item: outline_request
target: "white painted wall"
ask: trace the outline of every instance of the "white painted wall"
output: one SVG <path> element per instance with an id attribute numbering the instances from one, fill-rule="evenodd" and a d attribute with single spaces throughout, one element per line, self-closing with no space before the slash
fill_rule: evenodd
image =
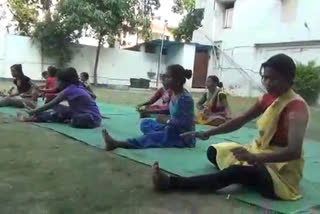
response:
<path id="1" fill-rule="evenodd" d="M 117 49 L 109 48 L 103 48 L 100 53 L 100 57 L 98 69 L 98 83 L 102 84 L 121 85 L 130 85 L 130 78 L 140 78 L 149 79 L 147 72 L 153 72 L 157 73 L 158 70 L 159 50 L 154 54 Z M 37 47 L 33 45 L 29 37 L 25 37 L 3 33 L 0 33 L 0 77 L 5 78 L 11 78 L 10 67 L 12 64 L 21 63 L 26 75 L 35 80 L 40 80 L 42 71 L 46 69 L 50 65 L 54 65 L 54 59 L 43 59 L 43 66 L 41 66 L 41 55 Z M 162 56 L 161 65 L 161 73 L 165 72 L 168 65 L 175 64 L 181 64 L 184 68 L 193 70 L 195 53 L 195 45 L 187 44 L 179 44 L 169 48 L 167 56 Z M 73 50 L 75 54 L 72 60 L 68 65 L 76 68 L 78 72 L 88 72 L 92 81 L 96 51 L 96 47 L 80 45 L 74 45 Z M 189 80 L 186 85 L 186 88 L 191 89 L 192 80 Z M 156 80 L 154 78 L 151 83 L 151 87 L 155 87 Z"/>
<path id="2" fill-rule="evenodd" d="M 143 78 L 148 79 L 147 72 L 157 72 L 158 66 L 158 55 L 141 52 L 123 50 L 107 48 L 102 48 L 100 55 L 100 60 L 98 70 L 98 82 L 103 84 L 130 85 L 129 78 Z M 41 66 L 41 55 L 38 49 L 34 44 L 33 46 L 30 38 L 2 33 L 0 33 L 0 77 L 7 78 L 11 78 L 10 67 L 12 64 L 19 63 L 23 64 L 23 68 L 26 75 L 35 80 L 41 80 L 41 72 L 47 68 L 50 65 L 54 64 L 54 60 L 50 59 L 44 59 L 44 67 Z M 73 59 L 69 65 L 75 67 L 80 72 L 88 72 L 92 78 L 95 59 L 96 47 L 75 45 L 74 50 L 75 54 Z M 163 69 L 167 66 L 166 61 L 167 56 L 163 56 L 161 66 Z M 154 80 L 151 86 L 155 86 L 155 82 Z"/>
<path id="3" fill-rule="evenodd" d="M 41 79 L 41 74 L 42 70 L 41 65 L 41 57 L 40 53 L 36 47 L 32 45 L 31 39 L 27 37 L 5 34 L 0 34 L 0 55 L 0 77 L 11 78 L 10 67 L 12 64 L 21 63 L 23 64 L 23 69 L 27 72 L 25 73 L 33 79 Z M 48 65 L 52 63 L 52 60 L 47 60 Z"/>
<path id="4" fill-rule="evenodd" d="M 184 49 L 183 45 L 174 45 L 176 46 L 171 46 L 168 50 L 167 61 L 165 62 L 169 65 L 176 64 L 181 64 L 183 63 L 184 53 L 183 54 Z"/>
<path id="5" fill-rule="evenodd" d="M 211 12 L 210 11 L 210 10 L 214 11 L 214 4 L 215 6 L 214 0 L 196 0 L 196 8 L 205 8 L 204 15 L 202 22 L 201 21 L 202 27 L 198 30 L 194 31 L 193 36 L 193 41 L 202 44 L 208 45 L 212 45 L 212 42 L 210 41 L 214 36 L 214 31 L 216 23 L 215 13 Z"/>
<path id="6" fill-rule="evenodd" d="M 315 8 L 320 8 L 320 0 L 266 0 L 262 1 L 258 0 L 237 0 L 235 3 L 233 19 L 233 24 L 231 29 L 224 29 L 222 24 L 223 22 L 223 11 L 220 4 L 216 2 L 216 11 L 211 8 L 207 7 L 205 13 L 209 14 L 213 14 L 216 23 L 214 27 L 210 24 L 202 26 L 205 29 L 214 29 L 214 34 L 212 38 L 215 40 L 222 40 L 225 48 L 241 45 L 242 46 L 246 45 L 251 46 L 255 43 L 287 42 L 292 41 L 315 40 L 320 38 L 319 32 L 320 28 L 319 22 L 320 18 L 320 12 Z M 296 16 L 289 21 L 283 18 L 293 13 Z M 281 2 L 290 2 L 288 1 L 297 3 L 283 4 Z M 305 22 L 306 22 L 310 30 L 305 27 Z"/>
<path id="7" fill-rule="evenodd" d="M 185 44 L 184 47 L 184 52 L 183 63 L 180 65 L 183 65 L 185 69 L 189 69 L 193 71 L 194 73 L 194 64 L 196 48 L 195 45 L 191 45 Z M 185 85 L 186 88 L 191 89 L 192 87 L 192 78 L 188 80 L 187 81 Z"/>
<path id="8" fill-rule="evenodd" d="M 158 66 L 158 54 L 153 54 L 124 50 L 108 48 L 101 49 L 98 71 L 98 83 L 102 84 L 123 85 L 130 85 L 129 78 L 140 78 L 149 79 L 147 73 L 150 72 L 157 72 Z M 76 67 L 79 72 L 88 72 L 91 77 L 93 77 L 93 71 L 95 59 L 96 49 L 95 47 L 85 46 L 79 46 L 75 48 L 77 52 L 70 65 Z M 167 65 L 163 64 L 166 60 L 166 56 L 162 56 L 162 63 L 161 67 L 163 68 Z"/>
<path id="9" fill-rule="evenodd" d="M 260 87 L 262 87 L 259 72 L 261 64 L 267 60 L 270 57 L 276 54 L 282 53 L 286 54 L 290 56 L 297 62 L 307 63 L 312 60 L 316 61 L 319 66 L 320 64 L 320 44 L 318 45 L 308 46 L 304 45 L 293 47 L 287 47 L 283 46 L 277 47 L 263 47 L 259 48 L 249 47 L 245 47 L 228 49 L 224 50 L 225 55 L 220 58 L 220 67 L 214 63 L 214 69 L 209 69 L 208 75 L 214 74 L 220 77 L 227 89 L 231 90 L 234 94 L 242 96 L 256 96 L 260 95 L 262 91 L 257 89 Z M 247 75 L 243 75 L 243 69 Z M 231 62 L 234 61 L 235 63 Z"/>
<path id="10" fill-rule="evenodd" d="M 178 64 L 182 65 L 185 69 L 189 69 L 193 71 L 194 70 L 194 66 L 195 54 L 196 46 L 192 44 L 179 44 L 181 45 L 176 45 L 169 48 L 168 51 L 167 59 L 166 63 L 167 65 Z M 192 78 L 186 82 L 185 86 L 187 89 L 191 89 L 192 85 Z"/>
<path id="11" fill-rule="evenodd" d="M 269 43 L 320 40 L 320 14 L 318 8 L 320 8 L 320 0 L 236 0 L 234 9 L 233 20 L 233 24 L 231 29 L 223 29 L 223 23 L 224 15 L 222 6 L 218 2 L 224 2 L 228 0 L 197 0 L 197 7 L 201 8 L 205 7 L 205 13 L 202 27 L 198 30 L 194 32 L 193 41 L 203 44 L 208 44 L 212 45 L 213 41 L 221 41 L 221 48 L 225 55 L 220 56 L 219 67 L 217 62 L 211 62 L 213 69 L 209 69 L 208 75 L 215 74 L 221 77 L 226 87 L 230 89 L 237 95 L 247 96 L 248 95 L 255 96 L 261 93 L 257 88 L 259 84 L 261 87 L 259 72 L 260 65 L 271 56 L 278 53 L 285 53 L 292 57 L 297 61 L 305 63 L 311 60 L 315 60 L 320 66 L 320 46 L 303 46 L 281 47 L 255 48 L 255 43 Z M 241 74 L 239 67 L 244 69 L 250 78 Z M 309 29 L 304 26 L 307 22 Z M 230 57 L 236 64 L 232 63 Z"/>

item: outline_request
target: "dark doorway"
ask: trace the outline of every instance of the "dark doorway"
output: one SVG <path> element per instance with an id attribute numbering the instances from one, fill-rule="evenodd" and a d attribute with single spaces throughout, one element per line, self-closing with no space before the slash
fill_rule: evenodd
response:
<path id="1" fill-rule="evenodd" d="M 208 65 L 209 57 L 208 50 L 197 50 L 195 56 L 194 69 L 192 85 L 192 88 L 205 88 L 206 81 L 208 70 Z"/>

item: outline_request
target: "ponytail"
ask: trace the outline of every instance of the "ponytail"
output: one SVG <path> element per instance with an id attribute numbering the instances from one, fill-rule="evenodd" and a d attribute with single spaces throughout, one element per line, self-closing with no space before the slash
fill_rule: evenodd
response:
<path id="1" fill-rule="evenodd" d="M 212 76 L 208 76 L 208 79 L 210 79 L 214 82 L 216 83 L 219 88 L 223 88 L 223 84 L 224 83 L 220 82 L 219 78 L 215 75 L 210 75 Z"/>
<path id="2" fill-rule="evenodd" d="M 167 70 L 171 72 L 172 76 L 176 81 L 180 82 L 182 86 L 186 83 L 186 79 L 190 79 L 192 76 L 192 71 L 188 69 L 183 68 L 183 66 L 176 64 L 175 65 L 171 65 L 167 67 Z"/>
<path id="3" fill-rule="evenodd" d="M 190 79 L 192 76 L 192 70 L 188 69 L 184 69 L 184 76 L 186 79 Z"/>

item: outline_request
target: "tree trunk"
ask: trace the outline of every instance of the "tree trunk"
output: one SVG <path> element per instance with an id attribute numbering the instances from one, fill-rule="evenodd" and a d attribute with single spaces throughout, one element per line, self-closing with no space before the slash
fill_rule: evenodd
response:
<path id="1" fill-rule="evenodd" d="M 100 51 L 102 44 L 102 36 L 100 36 L 97 49 L 95 62 L 94 71 L 94 85 L 97 86 L 98 82 L 97 76 L 98 78 L 97 72 L 99 60 Z"/>
<path id="2" fill-rule="evenodd" d="M 40 43 L 41 47 L 41 51 L 40 49 L 41 53 L 41 72 L 45 71 L 44 70 L 44 60 L 43 51 L 43 47 L 42 42 Z"/>

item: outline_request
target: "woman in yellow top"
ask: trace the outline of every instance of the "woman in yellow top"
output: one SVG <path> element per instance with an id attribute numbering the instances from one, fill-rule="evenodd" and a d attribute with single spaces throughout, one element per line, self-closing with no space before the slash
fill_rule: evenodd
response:
<path id="1" fill-rule="evenodd" d="M 259 137 L 250 144 L 246 145 L 242 145 L 232 142 L 228 142 L 211 145 L 207 151 L 208 159 L 221 171 L 215 174 L 192 177 L 184 178 L 186 177 L 169 176 L 160 171 L 158 162 L 154 164 L 153 175 L 153 181 L 156 188 L 161 190 L 166 189 L 210 189 L 214 191 L 223 188 L 232 184 L 240 184 L 248 186 L 259 192 L 265 197 L 274 198 L 285 200 L 297 200 L 302 197 L 299 191 L 299 185 L 303 175 L 304 162 L 303 155 L 303 141 L 309 117 L 307 105 L 303 99 L 292 90 L 296 67 L 294 61 L 286 55 L 279 54 L 272 57 L 262 65 L 261 70 L 262 81 L 268 93 L 258 100 L 258 102 L 245 113 L 225 123 L 220 126 L 204 132 L 191 132 L 183 134 L 184 137 L 194 136 L 203 140 L 207 140 L 211 136 L 231 132 L 237 130 L 250 121 L 261 116 L 257 122 L 257 126 L 259 131 Z"/>
<path id="2" fill-rule="evenodd" d="M 209 125 L 214 126 L 218 126 L 227 121 L 231 116 L 229 105 L 228 105 L 226 93 L 223 90 L 223 86 L 222 82 L 220 82 L 218 77 L 214 75 L 207 77 L 206 85 L 208 92 L 203 95 L 197 104 L 198 112 L 196 116 L 196 122 L 199 124 Z"/>

